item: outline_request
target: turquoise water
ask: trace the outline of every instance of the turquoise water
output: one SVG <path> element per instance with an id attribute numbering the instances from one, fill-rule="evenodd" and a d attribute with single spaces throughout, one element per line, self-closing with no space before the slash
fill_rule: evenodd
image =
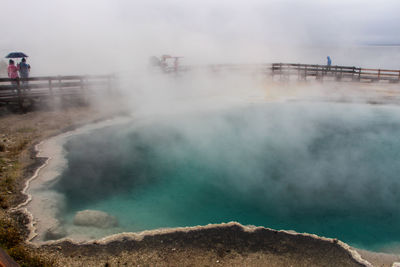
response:
<path id="1" fill-rule="evenodd" d="M 54 189 L 66 195 L 65 218 L 70 218 L 75 212 L 85 209 L 102 210 L 117 217 L 122 228 L 126 231 L 137 231 L 167 227 L 189 226 L 236 221 L 247 224 L 312 233 L 324 236 L 338 238 L 354 246 L 380 251 L 386 246 L 400 241 L 400 109 L 392 107 L 340 104 L 287 103 L 283 104 L 268 104 L 168 117 L 104 128 L 85 135 L 77 135 L 66 143 L 68 167 L 62 174 Z"/>

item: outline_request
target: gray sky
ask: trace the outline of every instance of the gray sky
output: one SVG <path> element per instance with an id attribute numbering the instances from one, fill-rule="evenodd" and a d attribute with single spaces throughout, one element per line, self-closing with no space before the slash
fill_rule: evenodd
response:
<path id="1" fill-rule="evenodd" d="M 29 60 L 37 66 L 36 72 L 100 72 L 100 65 L 104 71 L 115 69 L 122 64 L 128 65 L 132 62 L 144 62 L 149 56 L 167 53 L 189 57 L 196 63 L 219 61 L 229 58 L 239 61 L 271 58 L 272 52 L 264 51 L 266 47 L 303 46 L 326 46 L 372 44 L 400 44 L 400 17 L 397 13 L 400 9 L 400 0 L 383 0 L 379 1 L 361 0 L 236 0 L 206 1 L 164 0 L 134 1 L 124 0 L 18 0 L 0 0 L 3 12 L 0 18 L 0 53 L 4 55 L 11 51 L 23 51 L 30 55 Z M 36 63 L 45 61 L 51 63 L 52 68 L 48 69 Z M 88 65 L 93 66 L 93 71 L 88 70 Z"/>

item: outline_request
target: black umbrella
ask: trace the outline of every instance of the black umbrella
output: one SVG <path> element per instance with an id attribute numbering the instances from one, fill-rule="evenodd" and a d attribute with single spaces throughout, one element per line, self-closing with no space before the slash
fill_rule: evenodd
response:
<path id="1" fill-rule="evenodd" d="M 11 52 L 13 53 L 9 53 L 6 57 L 7 58 L 19 58 L 28 57 L 27 55 L 21 52 Z"/>

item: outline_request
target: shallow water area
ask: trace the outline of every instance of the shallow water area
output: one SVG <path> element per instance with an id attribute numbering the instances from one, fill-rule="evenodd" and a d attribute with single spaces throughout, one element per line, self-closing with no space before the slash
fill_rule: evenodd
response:
<path id="1" fill-rule="evenodd" d="M 33 199 L 30 209 L 39 222 L 37 241 L 56 239 L 57 234 L 77 240 L 88 240 L 126 231 L 135 232 L 159 228 L 189 226 L 236 221 L 240 223 L 316 234 L 340 239 L 354 246 L 377 251 L 388 251 L 394 248 L 400 239 L 399 191 L 400 184 L 398 180 L 400 152 L 400 109 L 393 106 L 376 106 L 357 104 L 309 103 L 269 103 L 156 117 L 144 120 L 132 120 L 84 131 L 61 138 L 55 146 L 62 150 L 51 152 L 59 155 L 51 170 L 47 170 L 30 188 Z M 77 225 L 73 222 L 77 212 L 85 210 L 101 211 L 117 219 L 119 225 L 107 228 Z M 35 215 L 45 209 L 47 218 Z M 46 234 L 50 228 L 58 228 L 52 235 Z M 34 200 L 37 195 L 42 196 L 40 200 Z"/>
<path id="2" fill-rule="evenodd" d="M 60 174 L 67 168 L 68 164 L 64 147 L 65 143 L 73 136 L 93 131 L 93 130 L 117 124 L 123 123 L 131 119 L 121 117 L 87 125 L 75 130 L 67 132 L 51 138 L 42 142 L 36 146 L 38 152 L 37 157 L 43 157 L 48 158 L 46 162 L 32 178 L 28 180 L 25 192 L 28 196 L 27 203 L 21 205 L 26 211 L 30 213 L 33 218 L 32 225 L 32 231 L 29 238 L 36 242 L 45 239 L 46 232 L 50 229 L 57 228 L 61 223 L 62 219 L 59 214 L 62 213 L 65 201 L 64 195 L 59 193 L 52 188 Z M 103 231 L 99 236 L 104 235 Z"/>

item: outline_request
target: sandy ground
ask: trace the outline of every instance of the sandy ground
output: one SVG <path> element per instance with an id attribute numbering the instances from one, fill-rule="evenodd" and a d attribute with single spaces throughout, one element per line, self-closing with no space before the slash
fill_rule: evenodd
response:
<path id="1" fill-rule="evenodd" d="M 105 244 L 101 243 L 88 244 L 80 246 L 66 241 L 43 246 L 37 249 L 44 255 L 56 259 L 56 266 L 368 266 L 367 262 L 362 263 L 354 259 L 350 252 L 344 248 L 335 240 L 323 240 L 307 235 L 295 235 L 263 228 L 252 232 L 236 224 L 229 224 L 220 226 L 202 227 L 183 231 L 179 231 L 146 235 L 140 240 L 132 239 L 127 237 L 109 242 Z M 16 164 L 20 166 L 21 172 L 15 182 L 15 189 L 11 191 L 4 191 L 0 193 L 9 195 L 9 206 L 13 207 L 25 199 L 20 193 L 26 179 L 30 177 L 41 161 L 34 157 L 33 146 L 41 140 L 87 123 L 107 118 L 116 114 L 108 114 L 92 108 L 80 106 L 48 111 L 36 111 L 23 114 L 0 114 L 0 133 L 1 141 L 5 146 L 5 150 L 0 153 L 1 159 L 7 163 L 3 167 L 2 173 Z M 359 251 L 363 258 L 376 266 L 391 266 L 394 261 L 400 260 L 399 256 L 388 254 Z M 22 150 L 15 159 L 7 149 L 24 139 Z M 0 212 L 0 216 L 11 216 L 6 212 Z M 27 220 L 20 219 L 21 224 Z"/>

